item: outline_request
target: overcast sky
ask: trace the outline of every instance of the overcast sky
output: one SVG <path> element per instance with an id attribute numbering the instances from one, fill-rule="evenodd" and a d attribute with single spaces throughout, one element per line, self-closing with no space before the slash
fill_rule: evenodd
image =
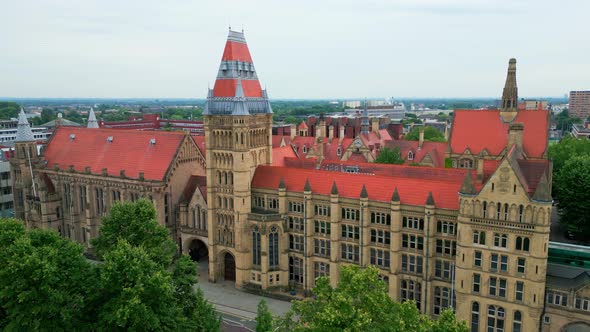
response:
<path id="1" fill-rule="evenodd" d="M 500 97 L 509 57 L 517 57 L 517 75 L 520 97 L 561 96 L 571 90 L 590 89 L 590 1 L 506 0 L 298 0 L 294 1 L 224 0 L 0 0 L 0 96 L 17 97 L 166 97 L 205 98 L 208 85 L 215 80 L 229 25 L 237 31 L 243 28 L 261 83 L 267 87 L 271 98 L 321 98 L 398 97 Z"/>

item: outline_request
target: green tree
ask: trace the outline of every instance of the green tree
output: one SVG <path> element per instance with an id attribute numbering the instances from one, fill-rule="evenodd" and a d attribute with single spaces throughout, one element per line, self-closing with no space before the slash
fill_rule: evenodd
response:
<path id="1" fill-rule="evenodd" d="M 562 168 L 556 175 L 554 179 L 555 190 L 559 199 L 559 204 L 557 205 L 561 223 L 565 225 L 570 229 L 578 233 L 582 240 L 586 241 L 590 240 L 590 189 L 590 158 L 589 154 L 582 156 L 575 156 L 566 161 Z"/>
<path id="2" fill-rule="evenodd" d="M 88 300 L 97 281 L 95 270 L 82 255 L 83 249 L 80 245 L 61 237 L 53 231 L 36 229 L 28 231 L 24 229 L 22 222 L 12 219 L 0 219 L 0 305 L 3 318 L 0 325 L 3 329 L 21 331 L 29 330 L 34 331 L 42 330 L 51 331 L 90 330 Z"/>
<path id="3" fill-rule="evenodd" d="M 179 329 L 191 331 L 215 332 L 220 331 L 220 325 L 221 321 L 219 316 L 212 305 L 206 301 L 200 288 L 194 289 L 194 286 L 197 282 L 196 274 L 197 266 L 188 256 L 183 255 L 176 262 L 173 272 L 173 278 L 177 303 L 182 312 L 182 316 L 178 323 Z"/>
<path id="4" fill-rule="evenodd" d="M 292 115 L 289 115 L 284 118 L 284 123 L 289 124 L 296 124 L 296 125 L 300 123 L 301 121 L 300 119 Z"/>
<path id="5" fill-rule="evenodd" d="M 150 257 L 159 264 L 166 267 L 170 265 L 177 250 L 176 244 L 171 239 L 168 230 L 159 224 L 156 218 L 156 212 L 152 203 L 144 199 L 141 199 L 134 203 L 128 202 L 118 203 L 113 206 L 108 217 L 103 218 L 99 236 L 91 241 L 99 258 L 102 257 L 116 246 L 121 239 L 127 241 L 130 245 L 143 247 Z"/>
<path id="6" fill-rule="evenodd" d="M 0 119 L 3 120 L 8 120 L 12 118 L 17 118 L 21 108 L 19 104 L 12 102 L 0 102 Z"/>
<path id="7" fill-rule="evenodd" d="M 557 129 L 566 131 L 570 130 L 573 124 L 581 123 L 582 119 L 575 117 L 570 117 L 569 115 L 569 111 L 568 109 L 564 109 L 563 111 L 558 114 L 555 118 L 556 124 Z"/>
<path id="8" fill-rule="evenodd" d="M 575 157 L 575 156 L 590 155 L 590 140 L 586 139 L 582 139 L 576 138 L 570 135 L 568 135 L 561 139 L 559 143 L 555 144 L 549 146 L 548 153 L 549 158 L 553 160 L 553 167 L 554 175 L 557 175 L 561 169 L 569 159 Z"/>
<path id="9" fill-rule="evenodd" d="M 374 162 L 376 163 L 389 164 L 402 164 L 406 161 L 401 157 L 401 155 L 399 147 L 394 147 L 393 149 L 386 147 L 384 147 L 384 148 L 380 150 Z"/>
<path id="10" fill-rule="evenodd" d="M 153 261 L 144 247 L 134 246 L 122 239 L 104 255 L 104 263 L 100 269 L 100 293 L 101 305 L 96 309 L 98 331 L 124 331 L 128 330 L 139 331 L 173 331 L 177 329 L 177 323 L 182 314 L 175 297 L 174 283 L 170 274 L 163 266 Z"/>
<path id="11" fill-rule="evenodd" d="M 256 325 L 256 332 L 271 332 L 273 325 L 273 320 L 272 315 L 269 310 L 266 302 L 263 298 L 259 303 L 257 308 Z"/>
<path id="12" fill-rule="evenodd" d="M 444 309 L 441 313 L 437 319 L 433 323 L 431 330 L 431 332 L 461 332 L 468 331 L 468 329 L 465 321 L 459 322 L 453 310 L 451 309 Z"/>
<path id="13" fill-rule="evenodd" d="M 405 140 L 415 141 L 419 141 L 419 133 L 421 128 L 425 129 L 424 130 L 424 141 L 442 142 L 446 142 L 443 133 L 433 127 L 427 126 L 422 127 L 416 126 L 405 136 Z"/>
<path id="14" fill-rule="evenodd" d="M 281 330 L 310 331 L 373 331 L 422 332 L 431 331 L 434 326 L 448 326 L 455 329 L 449 331 L 468 332 L 467 327 L 464 323 L 452 325 L 446 317 L 444 322 L 435 323 L 428 317 L 420 313 L 412 300 L 401 303 L 392 300 L 388 293 L 386 284 L 379 279 L 378 269 L 372 266 L 362 269 L 357 266 L 343 266 L 341 272 L 341 277 L 337 288 L 331 287 L 328 278 L 322 277 L 317 280 L 313 298 L 294 302 L 292 310 L 287 317 L 278 321 Z M 300 320 L 293 320 L 297 316 Z"/>

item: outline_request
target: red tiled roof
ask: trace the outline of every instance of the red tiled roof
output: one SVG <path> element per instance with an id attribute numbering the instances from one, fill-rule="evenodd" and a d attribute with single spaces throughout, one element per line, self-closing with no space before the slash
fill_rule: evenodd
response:
<path id="1" fill-rule="evenodd" d="M 283 138 L 286 145 L 290 145 L 291 141 L 291 140 L 290 136 L 286 135 L 272 135 L 272 144 L 273 148 L 280 147 L 281 147 L 281 143 L 283 140 Z"/>
<path id="2" fill-rule="evenodd" d="M 237 84 L 237 79 L 217 79 L 214 86 L 213 93 L 213 97 L 235 97 L 236 88 Z M 262 91 L 261 86 L 258 80 L 242 79 L 241 82 L 245 98 L 246 97 L 262 97 Z"/>
<path id="3" fill-rule="evenodd" d="M 349 161 L 358 162 L 367 162 L 367 160 L 363 154 L 359 153 L 352 153 L 348 158 Z"/>
<path id="4" fill-rule="evenodd" d="M 298 126 L 297 128 L 300 129 L 308 129 L 308 127 L 306 123 L 304 122 L 306 121 L 302 121 Z"/>
<path id="5" fill-rule="evenodd" d="M 450 144 L 451 148 L 454 153 L 463 153 L 468 147 L 472 154 L 478 154 L 485 148 L 492 155 L 499 155 L 501 151 L 505 148 L 508 142 L 508 135 L 509 123 L 504 123 L 501 118 L 499 110 L 457 110 L 454 112 Z M 523 149 L 528 157 L 541 158 L 547 146 L 548 114 L 548 110 L 521 110 L 513 121 L 524 124 L 523 143 Z"/>
<path id="6" fill-rule="evenodd" d="M 240 61 L 245 62 L 252 63 L 252 60 L 247 44 L 228 40 L 225 45 L 224 52 L 222 57 L 222 61 Z"/>
<path id="7" fill-rule="evenodd" d="M 458 209 L 458 194 L 463 180 L 453 179 L 449 180 L 444 177 L 433 179 L 360 174 L 356 174 L 299 168 L 294 168 L 267 166 L 258 166 L 252 181 L 252 188 L 277 189 L 279 182 L 283 177 L 288 191 L 302 192 L 307 179 L 309 179 L 313 193 L 324 195 L 330 195 L 333 182 L 336 182 L 340 197 L 358 198 L 364 184 L 370 200 L 386 202 L 390 201 L 394 190 L 397 186 L 402 204 L 424 206 L 429 193 L 432 192 L 436 207 L 450 209 Z M 412 168 L 416 170 L 431 170 L 431 168 L 424 168 L 408 166 L 397 166 Z"/>
<path id="8" fill-rule="evenodd" d="M 317 165 L 317 158 L 301 158 L 285 157 L 284 160 L 284 167 L 302 168 L 315 169 Z"/>
<path id="9" fill-rule="evenodd" d="M 428 154 L 432 158 L 434 167 L 445 167 L 445 156 L 447 145 L 447 143 L 441 142 L 423 142 L 422 148 L 418 150 L 419 141 L 414 141 L 399 140 L 395 141 L 390 141 L 386 143 L 386 147 L 393 148 L 398 147 L 400 150 L 401 157 L 405 159 L 405 164 L 420 163 Z M 408 155 L 411 150 L 414 155 L 413 161 L 408 159 Z"/>
<path id="10" fill-rule="evenodd" d="M 204 158 L 206 158 L 206 153 L 205 136 L 201 135 L 191 135 L 191 137 L 197 146 Z"/>
<path id="11" fill-rule="evenodd" d="M 68 169 L 72 164 L 77 172 L 85 172 L 85 167 L 89 166 L 92 174 L 101 174 L 103 168 L 107 168 L 108 174 L 112 176 L 120 176 L 120 171 L 125 170 L 126 177 L 138 179 L 140 171 L 144 173 L 144 179 L 162 181 L 177 152 L 179 147 L 185 136 L 182 132 L 120 130 L 110 129 L 93 129 L 73 127 L 58 127 L 52 136 L 46 148 L 44 156 L 47 161 L 47 168 L 52 168 L 57 163 L 61 169 Z M 151 138 L 156 138 L 156 144 L 150 145 Z M 106 142 L 109 136 L 114 137 L 112 142 Z M 71 134 L 75 135 L 74 139 L 69 138 Z"/>
<path id="12" fill-rule="evenodd" d="M 291 146 L 287 145 L 287 146 L 275 148 L 272 149 L 273 166 L 285 166 L 285 158 L 296 158 L 296 155 Z"/>

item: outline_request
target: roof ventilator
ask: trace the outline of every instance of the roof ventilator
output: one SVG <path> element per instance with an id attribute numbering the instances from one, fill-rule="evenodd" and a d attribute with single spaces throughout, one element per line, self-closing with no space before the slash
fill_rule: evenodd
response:
<path id="1" fill-rule="evenodd" d="M 76 136 L 75 134 L 70 134 L 69 136 L 70 140 L 74 140 Z"/>
<path id="2" fill-rule="evenodd" d="M 151 145 L 155 145 L 156 143 L 156 138 L 152 138 L 149 140 L 149 144 Z"/>
<path id="3" fill-rule="evenodd" d="M 107 140 L 108 143 L 112 143 L 113 141 L 113 136 L 109 136 L 108 135 Z"/>

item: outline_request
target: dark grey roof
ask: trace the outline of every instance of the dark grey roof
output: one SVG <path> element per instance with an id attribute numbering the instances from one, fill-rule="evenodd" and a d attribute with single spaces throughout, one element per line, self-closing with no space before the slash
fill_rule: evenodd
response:
<path id="1" fill-rule="evenodd" d="M 590 270 L 579 267 L 550 263 L 547 266 L 547 288 L 556 288 L 565 290 L 576 289 L 590 284 Z"/>

